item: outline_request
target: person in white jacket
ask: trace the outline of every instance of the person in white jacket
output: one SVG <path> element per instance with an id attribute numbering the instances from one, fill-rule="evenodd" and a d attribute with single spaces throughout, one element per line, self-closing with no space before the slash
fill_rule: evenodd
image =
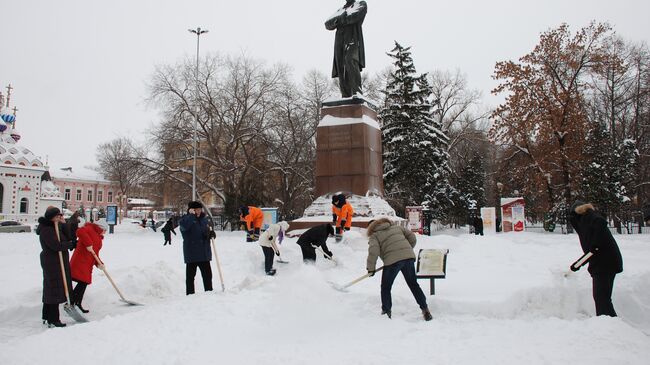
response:
<path id="1" fill-rule="evenodd" d="M 273 267 L 273 260 L 275 255 L 281 255 L 277 244 L 281 242 L 289 227 L 288 223 L 284 221 L 270 225 L 268 229 L 260 235 L 258 242 L 262 248 L 265 259 L 265 270 L 266 274 L 272 276 L 277 272 Z M 277 241 L 279 237 L 279 242 Z"/>

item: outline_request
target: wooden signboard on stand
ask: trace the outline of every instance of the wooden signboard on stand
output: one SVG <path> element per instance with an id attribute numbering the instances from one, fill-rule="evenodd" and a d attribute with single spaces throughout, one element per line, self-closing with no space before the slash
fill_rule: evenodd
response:
<path id="1" fill-rule="evenodd" d="M 434 279 L 442 279 L 446 278 L 446 271 L 447 257 L 449 250 L 447 249 L 421 249 L 418 254 L 417 267 L 416 275 L 418 279 L 430 279 L 430 294 L 435 295 L 435 288 Z"/>

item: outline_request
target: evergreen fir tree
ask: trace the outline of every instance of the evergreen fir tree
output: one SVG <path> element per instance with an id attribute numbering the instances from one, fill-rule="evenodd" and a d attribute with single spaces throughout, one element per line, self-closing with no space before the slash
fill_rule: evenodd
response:
<path id="1" fill-rule="evenodd" d="M 471 158 L 466 165 L 461 168 L 459 179 L 455 187 L 466 202 L 474 201 L 477 208 L 485 207 L 486 204 L 485 185 L 486 176 L 482 157 L 478 152 L 474 152 Z"/>
<path id="2" fill-rule="evenodd" d="M 441 127 L 432 117 L 431 90 L 425 74 L 417 76 L 409 47 L 403 47 L 396 42 L 395 48 L 388 55 L 394 59 L 394 69 L 389 76 L 385 92 L 386 98 L 384 108 L 380 110 L 379 118 L 383 125 L 383 141 L 384 183 L 387 196 L 395 204 L 398 211 L 402 211 L 406 205 L 424 205 L 432 210 L 434 218 L 444 218 L 444 214 L 451 204 L 448 179 L 450 172 L 447 153 L 448 137 L 442 132 Z"/>

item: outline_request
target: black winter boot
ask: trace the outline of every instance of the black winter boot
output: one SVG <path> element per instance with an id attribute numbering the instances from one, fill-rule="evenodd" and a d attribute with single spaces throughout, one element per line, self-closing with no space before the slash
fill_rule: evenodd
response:
<path id="1" fill-rule="evenodd" d="M 387 315 L 387 316 L 390 320 L 392 317 L 391 311 L 385 311 L 383 309 L 381 314 L 384 315 L 384 314 Z"/>
<path id="2" fill-rule="evenodd" d="M 266 273 L 268 276 L 272 276 L 276 274 L 276 269 L 271 269 L 268 271 L 266 271 Z"/>
<path id="3" fill-rule="evenodd" d="M 89 313 L 89 310 L 86 309 L 82 307 L 81 303 L 80 302 L 78 303 L 73 304 L 78 307 L 82 313 Z"/>
<path id="4" fill-rule="evenodd" d="M 433 318 L 428 308 L 424 309 L 422 309 L 423 319 L 424 317 L 425 321 L 429 321 Z"/>

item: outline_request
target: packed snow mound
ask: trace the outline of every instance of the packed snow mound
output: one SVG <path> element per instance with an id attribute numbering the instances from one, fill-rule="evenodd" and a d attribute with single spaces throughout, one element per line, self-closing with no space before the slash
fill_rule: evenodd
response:
<path id="1" fill-rule="evenodd" d="M 399 219 L 394 210 L 384 199 L 379 196 L 369 194 L 368 196 L 352 195 L 346 199 L 352 206 L 354 210 L 353 220 L 366 220 L 375 219 L 381 217 L 388 217 L 392 219 Z M 326 217 L 326 221 L 330 220 L 332 216 L 332 196 L 329 194 L 317 198 L 305 211 L 303 215 L 304 219 L 309 219 L 315 217 L 321 218 Z"/>

